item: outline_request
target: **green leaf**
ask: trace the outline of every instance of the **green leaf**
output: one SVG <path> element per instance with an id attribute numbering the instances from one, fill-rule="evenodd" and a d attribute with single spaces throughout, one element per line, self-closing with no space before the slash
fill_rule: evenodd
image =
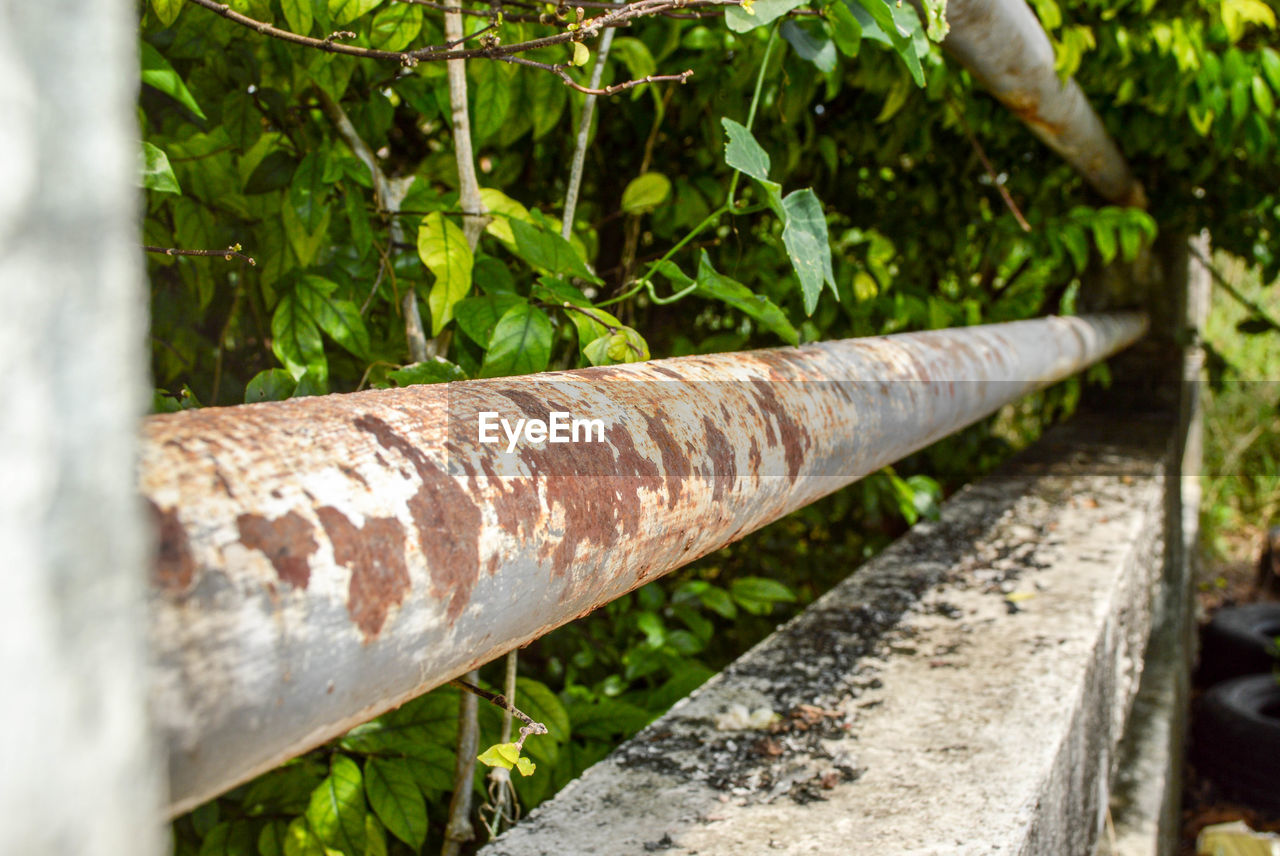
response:
<path id="1" fill-rule="evenodd" d="M 553 336 L 553 328 L 549 318 L 541 310 L 526 303 L 514 306 L 506 311 L 495 326 L 480 371 L 480 378 L 516 375 L 544 371 L 549 360 Z"/>
<path id="2" fill-rule="evenodd" d="M 313 151 L 306 155 L 295 171 L 289 186 L 289 202 L 296 210 L 299 224 L 308 233 L 314 232 L 326 214 L 326 200 L 330 185 L 325 179 L 325 163 L 327 159 L 322 152 Z"/>
<path id="3" fill-rule="evenodd" d="M 624 326 L 591 342 L 581 350 L 591 364 L 596 366 L 623 363 L 642 362 L 650 359 L 650 352 L 646 341 L 633 328 Z"/>
<path id="4" fill-rule="evenodd" d="M 308 825 L 306 819 L 300 817 L 293 820 L 286 829 L 283 847 L 284 856 L 328 856 L 324 844 Z"/>
<path id="5" fill-rule="evenodd" d="M 257 856 L 284 856 L 288 827 L 284 820 L 272 820 L 262 827 L 257 840 Z"/>
<path id="6" fill-rule="evenodd" d="M 292 396 L 297 386 L 297 380 L 286 370 L 274 368 L 261 371 L 250 380 L 246 387 L 244 399 L 245 403 L 254 403 L 266 401 L 278 401 L 285 400 Z"/>
<path id="7" fill-rule="evenodd" d="M 277 149 L 265 155 L 245 181 L 244 192 L 251 195 L 272 192 L 288 186 L 296 170 L 298 162 L 285 151 L 281 149 Z"/>
<path id="8" fill-rule="evenodd" d="M 609 55 L 611 59 L 621 60 L 626 67 L 629 75 L 633 79 L 641 79 L 656 72 L 656 62 L 647 45 L 638 38 L 630 37 L 619 37 L 614 39 Z"/>
<path id="9" fill-rule="evenodd" d="M 922 0 L 922 5 L 925 11 L 927 37 L 934 42 L 942 42 L 948 34 L 950 29 L 949 24 L 946 19 L 946 0 Z"/>
<path id="10" fill-rule="evenodd" d="M 529 740 L 551 739 L 559 743 L 565 743 L 570 737 L 570 720 L 567 712 L 558 697 L 545 685 L 533 679 L 519 677 L 517 683 L 515 706 L 536 721 L 540 722 L 548 728 L 548 733 L 545 737 L 533 736 Z"/>
<path id="11" fill-rule="evenodd" d="M 655 172 L 646 172 L 629 182 L 623 192 L 621 204 L 622 210 L 629 214 L 642 214 L 653 210 L 667 200 L 671 191 L 671 182 L 664 174 Z"/>
<path id="12" fill-rule="evenodd" d="M 486 226 L 485 231 L 497 238 L 509 247 L 514 247 L 515 239 L 509 221 L 513 220 L 530 221 L 530 214 L 527 208 L 501 191 L 493 188 L 481 188 L 479 193 L 486 210 L 493 216 Z"/>
<path id="13" fill-rule="evenodd" d="M 421 6 L 404 3 L 398 3 L 382 9 L 374 16 L 370 31 L 370 43 L 373 48 L 389 51 L 400 51 L 406 48 L 419 34 L 422 28 L 423 15 Z"/>
<path id="14" fill-rule="evenodd" d="M 499 294 L 465 298 L 454 306 L 454 317 L 459 328 L 473 341 L 482 347 L 487 347 L 495 327 L 502 315 L 515 305 L 526 302 L 525 299 L 515 294 Z"/>
<path id="15" fill-rule="evenodd" d="M 494 744 L 477 756 L 477 760 L 489 767 L 501 767 L 509 770 L 517 763 L 520 757 L 520 752 L 514 743 L 504 743 L 502 744 Z"/>
<path id="16" fill-rule="evenodd" d="M 417 240 L 418 253 L 424 264 L 435 277 L 429 296 L 428 302 L 432 315 L 432 335 L 438 335 L 453 316 L 453 306 L 470 292 L 474 257 L 462 230 L 438 211 L 425 216 L 419 228 Z"/>
<path id="17" fill-rule="evenodd" d="M 327 364 L 319 328 L 296 293 L 290 293 L 281 299 L 272 317 L 272 350 L 293 377 L 300 378 L 309 369 L 318 377 L 327 380 Z"/>
<path id="18" fill-rule="evenodd" d="M 473 105 L 472 113 L 473 133 L 478 141 L 486 140 L 499 130 L 507 120 L 512 90 L 509 70 L 496 62 L 469 63 L 473 85 Z"/>
<path id="19" fill-rule="evenodd" d="M 512 219 L 509 224 L 515 238 L 517 255 L 533 267 L 555 274 L 575 276 L 596 283 L 603 282 L 588 270 L 584 262 L 570 243 L 560 236 L 540 226 Z"/>
<path id="20" fill-rule="evenodd" d="M 755 179 L 762 181 L 766 180 L 771 165 L 769 156 L 746 127 L 727 117 L 722 117 L 721 122 L 727 134 L 725 150 L 725 161 L 731 167 Z"/>
<path id="21" fill-rule="evenodd" d="M 336 848 L 348 854 L 362 854 L 367 840 L 365 821 L 366 808 L 363 792 L 363 782 L 359 766 L 346 755 L 336 754 L 333 758 L 329 776 L 313 791 L 305 816 L 308 823 L 325 846 Z"/>
<path id="22" fill-rule="evenodd" d="M 231 821 L 218 824 L 203 838 L 198 856 L 254 856 L 255 844 L 252 825 L 244 821 Z"/>
<path id="23" fill-rule="evenodd" d="M 730 593 L 736 603 L 750 613 L 758 615 L 768 614 L 776 602 L 794 602 L 797 596 L 786 586 L 774 580 L 760 577 L 744 577 L 734 580 L 730 585 Z"/>
<path id="24" fill-rule="evenodd" d="M 1101 258 L 1104 263 L 1109 264 L 1115 257 L 1117 252 L 1116 237 L 1115 232 L 1110 223 L 1096 221 L 1091 224 L 1095 242 Z"/>
<path id="25" fill-rule="evenodd" d="M 824 33 L 817 37 L 807 28 L 788 20 L 783 23 L 780 29 L 781 34 L 801 58 L 815 65 L 820 71 L 827 73 L 834 72 L 837 62 L 835 43 Z"/>
<path id="26" fill-rule="evenodd" d="M 151 7 L 159 20 L 163 26 L 168 27 L 172 25 L 177 18 L 185 4 L 184 0 L 151 0 Z"/>
<path id="27" fill-rule="evenodd" d="M 351 300 L 334 297 L 337 284 L 318 276 L 306 275 L 298 284 L 296 293 L 317 325 L 340 345 L 359 358 L 368 360 L 370 351 L 370 337 L 357 308 Z"/>
<path id="28" fill-rule="evenodd" d="M 810 188 L 791 193 L 783 199 L 783 207 L 786 213 L 783 241 L 793 266 L 800 279 L 806 314 L 811 315 L 816 307 L 823 283 L 826 282 L 837 297 L 826 223 L 820 201 Z"/>
<path id="29" fill-rule="evenodd" d="M 347 216 L 350 232 L 352 246 L 356 248 L 362 259 L 372 247 L 373 237 L 371 225 L 364 201 L 358 189 L 348 185 L 343 196 L 344 208 Z"/>
<path id="30" fill-rule="evenodd" d="M 305 227 L 295 206 L 287 203 L 281 206 L 281 217 L 290 246 L 297 257 L 301 267 L 308 267 L 313 263 L 324 246 L 332 210 L 327 206 L 321 206 L 322 215 L 315 231 L 310 231 Z"/>
<path id="31" fill-rule="evenodd" d="M 343 750 L 367 754 L 390 754 L 421 758 L 433 762 L 439 761 L 441 750 L 453 754 L 448 748 L 455 741 L 457 721 L 457 691 L 445 689 L 428 693 L 372 721 L 356 727 L 342 738 L 339 744 Z"/>
<path id="32" fill-rule="evenodd" d="M 719 273 L 713 267 L 707 252 L 703 250 L 700 259 L 695 294 L 722 302 L 742 312 L 760 323 L 762 327 L 776 334 L 789 344 L 796 345 L 799 341 L 799 335 L 782 310 L 765 296 L 755 294 L 743 284 Z"/>
<path id="33" fill-rule="evenodd" d="M 1262 73 L 1275 93 L 1280 94 L 1280 53 L 1270 47 L 1261 47 L 1258 52 Z"/>
<path id="34" fill-rule="evenodd" d="M 370 758 L 365 763 L 364 772 L 365 790 L 369 803 L 378 818 L 392 834 L 415 849 L 420 848 L 425 841 L 428 822 L 425 802 L 409 765 L 404 760 Z"/>
<path id="35" fill-rule="evenodd" d="M 572 42 L 572 54 L 571 61 L 572 65 L 580 67 L 585 65 L 590 60 L 590 52 L 586 45 L 581 42 Z"/>
<path id="36" fill-rule="evenodd" d="M 383 0 L 328 0 L 327 6 L 333 25 L 343 25 L 347 24 L 377 7 Z"/>
<path id="37" fill-rule="evenodd" d="M 442 359 L 436 359 L 411 364 L 390 372 L 387 376 L 396 386 L 403 387 L 412 385 L 442 383 L 466 380 L 466 373 L 458 366 Z"/>
<path id="38" fill-rule="evenodd" d="M 827 8 L 829 21 L 831 25 L 833 41 L 838 49 L 847 56 L 856 57 L 859 51 L 862 35 L 862 26 L 844 2 L 835 2 Z"/>
<path id="39" fill-rule="evenodd" d="M 532 776 L 536 769 L 536 765 L 532 761 L 525 757 L 519 757 L 516 761 L 516 768 L 522 776 Z"/>
<path id="40" fill-rule="evenodd" d="M 1258 109 L 1258 113 L 1264 118 L 1269 118 L 1273 115 L 1275 106 L 1271 91 L 1266 82 L 1261 76 L 1256 76 L 1252 79 L 1251 86 L 1253 99 Z"/>
<path id="41" fill-rule="evenodd" d="M 281 7 L 287 23 L 291 31 L 301 35 L 308 35 L 312 28 L 313 19 L 312 8 L 313 0 L 281 0 Z"/>
<path id="42" fill-rule="evenodd" d="M 1080 227 L 1073 225 L 1066 225 L 1058 230 L 1058 238 L 1069 253 L 1078 272 L 1083 272 L 1088 263 L 1089 255 L 1089 249 L 1087 237 Z"/>
<path id="43" fill-rule="evenodd" d="M 529 75 L 526 81 L 526 93 L 529 99 L 527 107 L 532 113 L 533 129 L 533 136 L 535 140 L 544 136 L 558 124 L 568 103 L 568 89 L 552 75 L 544 74 Z"/>
<path id="44" fill-rule="evenodd" d="M 207 118 L 181 78 L 164 57 L 149 42 L 144 41 L 140 42 L 141 69 L 141 82 L 154 88 L 172 97 L 201 119 Z"/>
<path id="45" fill-rule="evenodd" d="M 141 169 L 142 185 L 145 189 L 177 194 L 181 195 L 181 191 L 166 154 L 162 149 L 148 142 L 142 142 L 142 165 Z"/>
<path id="46" fill-rule="evenodd" d="M 730 30 L 737 33 L 743 33 L 755 28 L 768 25 L 781 16 L 803 4 L 806 0 L 756 0 L 751 5 L 751 12 L 739 6 L 733 5 L 725 7 L 725 20 Z"/>

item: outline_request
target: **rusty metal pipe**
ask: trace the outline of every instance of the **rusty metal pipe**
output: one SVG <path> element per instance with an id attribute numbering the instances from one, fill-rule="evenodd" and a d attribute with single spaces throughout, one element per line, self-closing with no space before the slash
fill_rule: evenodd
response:
<path id="1" fill-rule="evenodd" d="M 1123 314 L 1047 319 L 520 377 L 331 396 L 155 416 L 145 422 L 140 484 L 162 537 L 152 596 L 153 703 L 171 759 L 171 809 L 177 813 L 603 604 L 1118 350 L 1143 335 L 1145 316 Z M 491 412 L 512 421 L 563 412 L 600 421 L 602 440 L 518 445 L 481 443 L 478 415 Z"/>
<path id="2" fill-rule="evenodd" d="M 941 44 L 994 96 L 1021 119 L 1034 134 L 1072 165 L 1103 197 L 1116 205 L 1146 207 L 1145 193 L 1073 77 L 1061 82 L 1056 73 L 1053 46 L 1026 0 L 948 0 L 946 15 L 951 30 Z"/>

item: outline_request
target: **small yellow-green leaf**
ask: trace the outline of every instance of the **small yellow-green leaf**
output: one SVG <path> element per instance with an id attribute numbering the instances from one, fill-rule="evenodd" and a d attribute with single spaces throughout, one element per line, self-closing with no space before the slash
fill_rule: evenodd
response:
<path id="1" fill-rule="evenodd" d="M 516 769 L 524 776 L 530 776 L 535 772 L 536 766 L 531 760 L 525 757 L 520 757 L 515 761 Z"/>
<path id="2" fill-rule="evenodd" d="M 424 264 L 435 277 L 428 300 L 432 316 L 432 336 L 437 335 L 452 318 L 453 308 L 470 290 L 474 256 L 461 229 L 438 212 L 433 212 L 424 217 L 419 229 L 417 240 L 418 253 Z"/>
<path id="3" fill-rule="evenodd" d="M 524 205 L 508 196 L 501 191 L 494 188 L 481 188 L 479 192 L 482 202 L 492 218 L 486 226 L 486 232 L 509 246 L 514 246 L 516 242 L 509 220 L 531 221 L 530 213 Z"/>
<path id="4" fill-rule="evenodd" d="M 573 49 L 572 64 L 579 67 L 585 65 L 588 61 L 590 57 L 590 51 L 582 42 L 573 42 Z"/>
<path id="5" fill-rule="evenodd" d="M 629 214 L 640 214 L 649 212 L 656 208 L 670 196 L 671 182 L 665 175 L 657 172 L 647 172 L 630 181 L 623 192 L 621 204 L 623 211 Z"/>
<path id="6" fill-rule="evenodd" d="M 152 9 L 161 23 L 166 27 L 172 25 L 181 11 L 184 4 L 184 0 L 151 0 L 151 5 Z"/>
<path id="7" fill-rule="evenodd" d="M 493 744 L 478 756 L 477 760 L 490 767 L 501 767 L 509 770 L 516 764 L 520 757 L 519 749 L 513 743 Z"/>

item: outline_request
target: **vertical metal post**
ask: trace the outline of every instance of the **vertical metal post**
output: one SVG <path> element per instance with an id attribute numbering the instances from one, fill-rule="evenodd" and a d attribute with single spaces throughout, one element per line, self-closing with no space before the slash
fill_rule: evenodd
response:
<path id="1" fill-rule="evenodd" d="M 6 696 L 0 708 L 0 825 L 5 853 L 156 856 L 163 850 L 160 767 L 148 730 L 144 598 L 148 567 L 144 516 L 135 486 L 136 430 L 144 402 L 144 295 L 139 259 L 136 108 L 137 68 L 134 3 L 44 0 L 0 3 L 0 375 L 0 568 L 6 613 L 0 624 L 0 681 Z"/>

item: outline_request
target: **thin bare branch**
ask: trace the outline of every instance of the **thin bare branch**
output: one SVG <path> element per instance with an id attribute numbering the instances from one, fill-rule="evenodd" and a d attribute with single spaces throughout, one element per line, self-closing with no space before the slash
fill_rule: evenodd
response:
<path id="1" fill-rule="evenodd" d="M 251 257 L 240 252 L 238 244 L 223 250 L 211 249 L 206 250 L 200 249 L 192 249 L 170 248 L 146 245 L 141 246 L 145 252 L 175 256 L 218 257 L 228 261 L 237 260 L 244 261 L 252 265 L 256 265 L 256 260 Z"/>
<path id="2" fill-rule="evenodd" d="M 1029 233 L 1032 229 L 999 176 L 980 143 L 972 131 L 962 109 L 949 95 L 947 101 L 957 117 L 964 133 L 983 165 L 992 183 L 1000 194 L 1003 200 L 1022 230 Z"/>
<path id="3" fill-rule="evenodd" d="M 567 86 L 590 96 L 610 96 L 647 83 L 669 82 L 686 83 L 694 73 L 690 68 L 677 74 L 659 75 L 651 75 L 600 88 L 583 85 L 574 80 L 568 72 L 569 64 L 556 64 L 540 62 L 517 56 L 500 57 L 500 61 L 539 69 L 559 75 Z"/>

